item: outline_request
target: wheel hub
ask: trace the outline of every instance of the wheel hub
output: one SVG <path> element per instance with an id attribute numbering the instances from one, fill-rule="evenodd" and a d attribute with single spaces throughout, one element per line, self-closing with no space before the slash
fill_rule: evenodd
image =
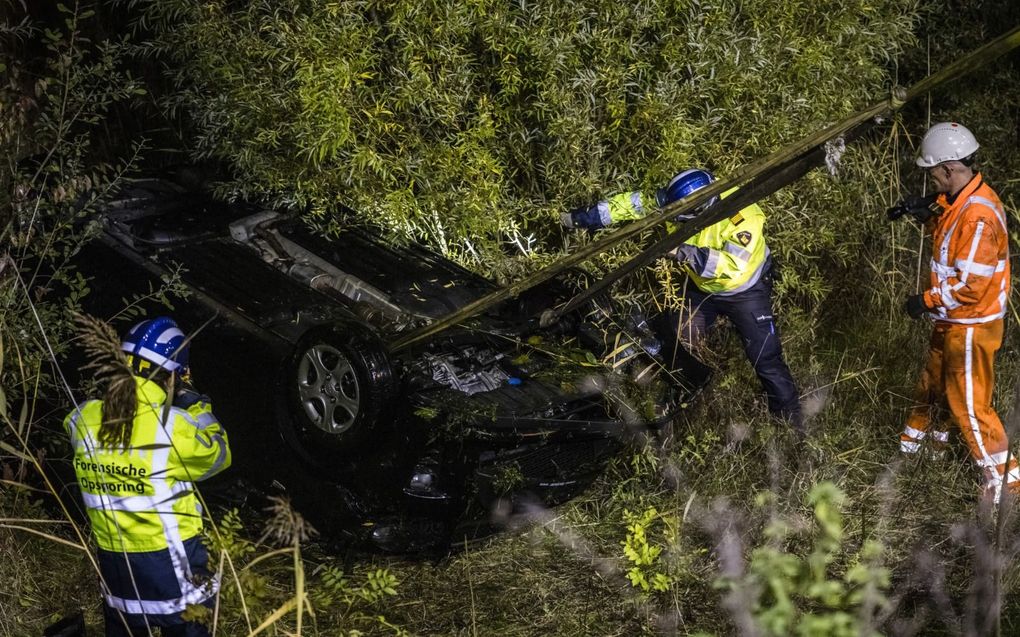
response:
<path id="1" fill-rule="evenodd" d="M 300 359 L 297 376 L 297 382 L 301 411 L 314 426 L 330 434 L 340 434 L 350 429 L 354 424 L 360 411 L 361 392 L 356 372 L 349 358 L 339 349 L 329 344 L 323 343 L 308 348 Z"/>

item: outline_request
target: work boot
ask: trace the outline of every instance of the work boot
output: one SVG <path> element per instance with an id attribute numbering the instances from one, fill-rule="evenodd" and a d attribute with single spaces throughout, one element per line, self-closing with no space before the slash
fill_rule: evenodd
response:
<path id="1" fill-rule="evenodd" d="M 949 448 L 947 431 L 934 430 L 927 432 L 917 432 L 920 437 L 914 438 L 905 432 L 900 434 L 900 450 L 902 455 L 908 457 L 921 457 L 935 459 L 944 457 Z"/>
<path id="2" fill-rule="evenodd" d="M 948 431 L 942 430 L 931 430 L 927 439 L 926 450 L 927 456 L 933 459 L 939 459 L 945 457 L 949 450 L 948 437 Z"/>
<path id="3" fill-rule="evenodd" d="M 1003 477 L 998 475 L 995 469 L 985 467 L 983 470 L 984 480 L 981 489 L 980 498 L 983 500 L 990 500 L 993 505 L 998 506 L 1002 499 L 1004 490 L 1003 485 L 1004 482 Z M 1020 480 L 1012 480 L 1006 487 L 1005 491 L 1008 492 L 1008 499 L 1015 501 L 1020 495 Z"/>

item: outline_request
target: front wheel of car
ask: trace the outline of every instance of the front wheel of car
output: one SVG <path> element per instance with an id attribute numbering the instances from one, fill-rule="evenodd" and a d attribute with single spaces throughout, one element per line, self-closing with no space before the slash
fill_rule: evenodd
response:
<path id="1" fill-rule="evenodd" d="M 303 456 L 318 463 L 329 463 L 339 457 L 358 452 L 375 436 L 380 434 L 381 422 L 395 397 L 395 380 L 389 358 L 381 341 L 367 329 L 355 324 L 340 324 L 313 329 L 300 339 L 285 369 L 284 378 L 289 417 L 282 427 L 284 438 Z"/>

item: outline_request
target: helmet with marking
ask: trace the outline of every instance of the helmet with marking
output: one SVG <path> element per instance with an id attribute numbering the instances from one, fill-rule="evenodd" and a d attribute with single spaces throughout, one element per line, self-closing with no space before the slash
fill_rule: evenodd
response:
<path id="1" fill-rule="evenodd" d="M 189 360 L 189 348 L 184 334 L 173 319 L 165 316 L 142 321 L 131 328 L 125 336 L 121 347 L 128 355 L 129 362 L 135 372 L 141 373 L 149 370 L 154 366 L 170 372 L 183 374 L 187 371 Z"/>

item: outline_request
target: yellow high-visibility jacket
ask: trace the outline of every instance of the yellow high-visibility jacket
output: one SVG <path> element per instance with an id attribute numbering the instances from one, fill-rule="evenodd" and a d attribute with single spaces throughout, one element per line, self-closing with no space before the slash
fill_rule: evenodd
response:
<path id="1" fill-rule="evenodd" d="M 88 401 L 78 406 L 64 421 L 74 448 L 73 464 L 97 544 L 101 549 L 118 552 L 144 552 L 179 547 L 183 541 L 198 535 L 202 528 L 202 510 L 192 484 L 212 476 L 230 465 L 231 455 L 226 434 L 207 401 L 201 400 L 185 409 L 166 405 L 167 395 L 158 384 L 136 376 L 137 407 L 130 443 L 126 449 L 101 448 L 98 441 L 103 405 L 99 400 Z"/>
<path id="2" fill-rule="evenodd" d="M 765 215 L 756 203 L 742 209 L 732 216 L 704 229 L 684 242 L 678 253 L 690 278 L 701 291 L 722 296 L 735 294 L 751 287 L 759 280 L 767 264 L 770 253 L 763 236 Z M 653 198 L 638 192 L 624 192 L 600 202 L 576 218 L 580 227 L 601 228 L 623 221 L 640 219 L 656 208 Z M 677 228 L 674 224 L 667 222 L 667 229 L 670 233 Z M 736 191 L 734 189 L 722 194 L 723 199 Z"/>

